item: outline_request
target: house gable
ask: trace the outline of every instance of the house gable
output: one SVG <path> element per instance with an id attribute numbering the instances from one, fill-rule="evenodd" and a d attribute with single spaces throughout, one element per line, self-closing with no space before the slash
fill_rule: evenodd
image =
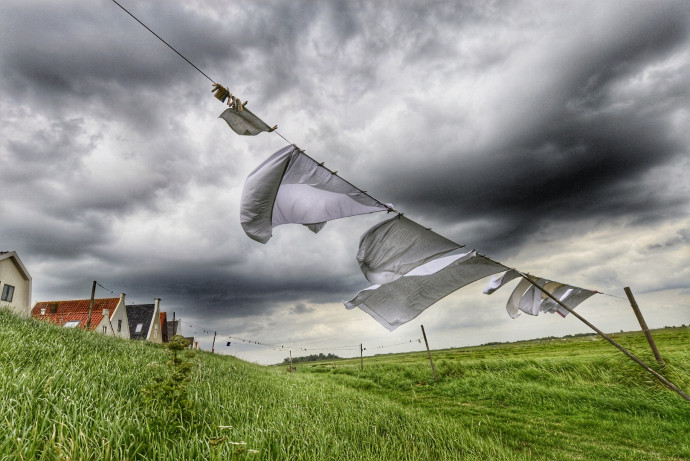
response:
<path id="1" fill-rule="evenodd" d="M 137 339 L 146 340 L 149 333 L 155 309 L 155 304 L 133 304 L 126 306 L 126 313 L 129 329 L 129 337 L 132 339 Z"/>
<path id="2" fill-rule="evenodd" d="M 0 292 L 2 295 L 0 301 L 0 307 L 6 307 L 15 312 L 26 316 L 30 315 L 31 305 L 32 278 L 19 257 L 15 251 L 0 251 Z"/>

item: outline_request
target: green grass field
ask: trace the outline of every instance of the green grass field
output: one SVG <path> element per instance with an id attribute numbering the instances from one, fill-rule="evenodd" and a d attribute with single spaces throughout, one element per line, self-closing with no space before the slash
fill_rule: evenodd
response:
<path id="1" fill-rule="evenodd" d="M 165 459 L 336 460 L 569 459 L 690 460 L 690 405 L 606 342 L 584 337 L 432 351 L 439 379 L 434 383 L 426 352 L 366 357 L 361 371 L 359 359 L 299 364 L 296 373 L 287 373 L 285 366 L 266 367 L 204 352 L 196 353 L 187 390 L 190 401 L 189 414 L 161 422 L 160 398 L 156 403 L 142 393 L 165 368 L 171 352 L 157 345 L 111 338 L 22 319 L 0 309 L 0 459 Z M 690 389 L 690 330 L 684 327 L 653 331 L 668 368 L 661 373 L 688 393 Z M 619 342 L 658 369 L 641 333 L 615 334 Z"/>

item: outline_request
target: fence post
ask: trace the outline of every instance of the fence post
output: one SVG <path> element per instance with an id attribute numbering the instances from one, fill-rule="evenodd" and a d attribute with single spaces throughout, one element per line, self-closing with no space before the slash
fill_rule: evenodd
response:
<path id="1" fill-rule="evenodd" d="M 649 329 L 644 318 L 634 297 L 629 287 L 625 287 L 624 290 L 628 298 L 632 308 L 644 333 L 657 362 L 663 367 L 665 367 L 665 364 L 661 356 Z"/>
<path id="2" fill-rule="evenodd" d="M 427 351 L 433 374 L 434 378 L 434 381 L 437 381 L 437 377 L 435 369 L 430 351 L 427 339 L 423 325 L 421 325 L 421 328 L 423 335 Z"/>
<path id="3" fill-rule="evenodd" d="M 360 369 L 363 370 L 363 345 L 364 344 L 360 343 Z"/>

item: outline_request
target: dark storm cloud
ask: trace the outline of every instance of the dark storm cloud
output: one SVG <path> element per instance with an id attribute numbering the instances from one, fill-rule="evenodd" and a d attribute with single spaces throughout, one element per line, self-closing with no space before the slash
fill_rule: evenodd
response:
<path id="1" fill-rule="evenodd" d="M 495 251 L 519 243 L 545 223 L 605 217 L 633 216 L 637 219 L 654 218 L 662 208 L 666 214 L 682 212 L 687 201 L 683 195 L 669 196 L 659 190 L 639 188 L 646 172 L 655 167 L 669 164 L 687 152 L 686 135 L 672 132 L 670 114 L 687 106 L 690 101 L 689 85 L 683 78 L 670 75 L 663 88 L 651 87 L 644 89 L 655 95 L 653 99 L 643 97 L 627 102 L 628 106 L 620 108 L 615 92 L 618 87 L 636 78 L 647 67 L 661 63 L 670 55 L 688 46 L 688 14 L 684 7 L 643 18 L 608 42 L 598 43 L 583 51 L 555 92 L 539 95 L 547 104 L 537 101 L 524 109 L 525 117 L 536 122 L 520 133 L 495 142 L 491 150 L 475 152 L 458 151 L 437 162 L 425 162 L 413 168 L 411 157 L 402 160 L 401 165 L 391 165 L 393 173 L 381 188 L 419 214 L 450 222 L 465 219 L 490 219 L 494 224 L 490 231 L 472 242 Z"/>
<path id="2" fill-rule="evenodd" d="M 348 284 L 343 284 L 341 280 L 335 280 L 327 274 L 319 277 L 267 280 L 240 274 L 230 274 L 222 269 L 211 267 L 186 267 L 179 270 L 153 271 L 139 271 L 134 264 L 129 271 L 121 275 L 103 274 L 109 288 L 127 291 L 136 299 L 159 297 L 166 300 L 166 304 L 182 309 L 190 315 L 211 319 L 236 318 L 251 315 L 268 315 L 291 304 L 295 306 L 291 312 L 302 314 L 314 311 L 304 303 L 318 303 L 337 302 L 352 294 L 356 286 L 361 286 L 361 282 Z"/>

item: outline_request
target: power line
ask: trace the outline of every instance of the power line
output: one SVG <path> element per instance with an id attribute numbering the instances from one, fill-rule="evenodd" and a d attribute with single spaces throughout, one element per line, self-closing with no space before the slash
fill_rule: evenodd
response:
<path id="1" fill-rule="evenodd" d="M 114 294 L 114 291 L 108 288 L 107 288 L 100 283 L 101 282 L 96 281 L 96 284 L 100 287 L 109 292 L 112 294 Z"/>

